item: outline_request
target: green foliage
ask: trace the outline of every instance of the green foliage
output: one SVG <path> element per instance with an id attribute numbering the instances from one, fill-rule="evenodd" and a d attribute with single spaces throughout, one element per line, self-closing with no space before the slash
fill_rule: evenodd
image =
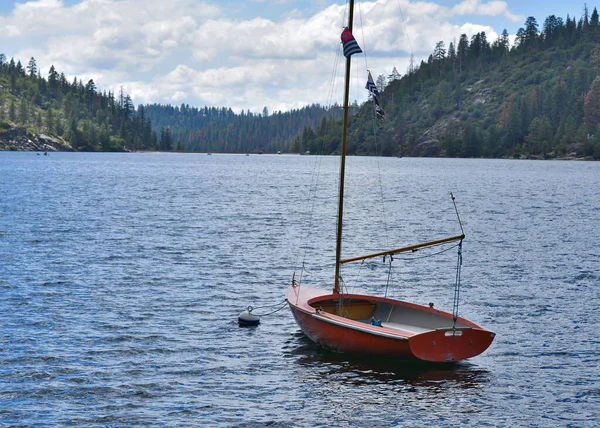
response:
<path id="1" fill-rule="evenodd" d="M 585 7 L 582 19 L 547 17 L 540 26 L 534 17 L 527 18 L 511 48 L 507 30 L 492 42 L 483 31 L 469 38 L 464 34 L 446 48 L 443 42 L 437 42 L 428 61 L 411 67 L 402 78 L 395 68 L 391 76 L 378 78 L 382 106 L 386 113 L 384 121 L 376 119 L 373 101 L 350 108 L 347 154 L 482 157 L 505 157 L 526 156 L 546 158 L 573 154 L 600 159 L 600 19 L 596 9 L 590 14 Z M 163 150 L 248 153 L 253 152 L 340 153 L 342 109 L 337 106 L 327 107 L 313 105 L 288 112 L 269 112 L 266 107 L 259 113 L 243 112 L 236 114 L 230 108 L 177 106 L 154 104 L 135 107 L 130 97 L 121 89 L 117 95 L 99 91 L 92 79 L 86 83 L 76 78 L 71 82 L 52 66 L 47 77 L 41 77 L 36 59 L 30 58 L 26 67 L 0 53 L 0 127 L 16 124 L 63 138 L 77 150 Z"/>
<path id="2" fill-rule="evenodd" d="M 179 151 L 220 152 L 237 153 L 280 152 L 293 152 L 302 153 L 306 150 L 329 153 L 327 148 L 322 149 L 319 142 L 313 141 L 305 146 L 301 141 L 295 140 L 303 134 L 305 128 L 315 129 L 327 119 L 341 117 L 341 109 L 337 106 L 330 108 L 313 105 L 287 112 L 274 112 L 270 114 L 266 108 L 262 110 L 262 114 L 254 114 L 249 111 L 243 111 L 236 115 L 231 108 L 223 107 L 191 107 L 185 103 L 179 106 L 152 104 L 138 107 L 138 111 L 150 119 L 159 137 L 160 150 L 171 150 L 176 143 L 175 149 Z M 164 135 L 165 142 L 161 143 Z"/>
<path id="3" fill-rule="evenodd" d="M 104 151 L 156 148 L 156 136 L 152 129 L 150 119 L 141 117 L 135 111 L 130 97 L 121 91 L 117 100 L 112 93 L 99 93 L 92 79 L 84 86 L 82 81 L 75 78 L 72 83 L 68 82 L 64 75 L 51 66 L 47 79 L 39 75 L 36 61 L 32 56 L 26 69 L 12 59 L 7 62 L 4 55 L 0 53 L 0 105 L 1 119 L 5 120 L 3 104 L 7 105 L 8 119 L 12 124 L 27 128 L 34 132 L 61 137 L 72 145 L 75 150 Z"/>
<path id="4" fill-rule="evenodd" d="M 569 17 L 564 20 L 552 15 L 545 20 L 541 32 L 535 17 L 528 17 L 518 35 L 515 46 L 510 47 L 506 30 L 496 41 L 490 43 L 484 33 L 478 33 L 469 40 L 465 34 L 461 35 L 456 47 L 453 43 L 446 54 L 443 42 L 437 43 L 429 61 L 408 74 L 386 86 L 381 95 L 382 105 L 387 114 L 384 124 L 377 127 L 377 138 L 367 139 L 368 131 L 373 129 L 372 104 L 368 101 L 353 118 L 349 127 L 348 154 L 387 154 L 380 142 L 385 141 L 394 154 L 421 156 L 438 155 L 468 157 L 504 157 L 527 156 L 540 158 L 568 155 L 598 157 L 600 136 L 600 52 L 600 27 L 598 13 L 595 8 L 587 25 L 585 16 L 578 21 Z M 318 143 L 334 148 L 336 142 L 319 127 L 312 140 L 299 139 L 304 147 Z M 431 151 L 431 144 L 438 145 L 439 151 Z"/>

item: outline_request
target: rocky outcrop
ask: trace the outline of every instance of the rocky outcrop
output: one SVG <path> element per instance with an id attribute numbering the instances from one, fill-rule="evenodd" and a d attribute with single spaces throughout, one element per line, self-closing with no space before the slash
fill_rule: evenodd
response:
<path id="1" fill-rule="evenodd" d="M 23 151 L 74 151 L 70 144 L 62 139 L 42 134 L 35 134 L 30 132 L 25 128 L 12 126 L 7 129 L 0 129 L 0 150 Z"/>
<path id="2" fill-rule="evenodd" d="M 436 157 L 441 155 L 442 151 L 440 148 L 440 142 L 436 139 L 430 139 L 417 144 L 412 151 L 411 156 L 416 157 Z"/>

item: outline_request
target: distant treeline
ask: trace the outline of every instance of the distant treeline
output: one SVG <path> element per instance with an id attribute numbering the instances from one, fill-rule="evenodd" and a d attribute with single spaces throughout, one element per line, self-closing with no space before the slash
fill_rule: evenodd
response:
<path id="1" fill-rule="evenodd" d="M 403 77 L 395 69 L 388 78 L 380 74 L 377 78 L 385 120 L 376 119 L 372 102 L 353 106 L 349 129 L 348 154 L 484 157 L 526 156 L 543 158 L 573 155 L 600 158 L 600 23 L 596 7 L 592 13 L 584 5 L 582 18 L 548 16 L 540 29 L 535 17 L 528 17 L 511 47 L 506 29 L 496 40 L 489 41 L 484 31 L 469 37 L 464 34 L 447 46 L 439 41 L 429 59 L 409 68 Z M 70 82 L 52 66 L 47 76 L 41 76 L 34 57 L 25 66 L 0 54 L 0 128 L 15 125 L 26 127 L 32 132 L 61 136 L 77 150 L 169 150 L 213 152 L 305 152 L 329 154 L 339 152 L 342 108 L 313 105 L 288 112 L 235 113 L 229 108 L 177 106 L 155 104 L 134 106 L 130 97 L 121 90 L 117 94 L 98 90 L 92 79 L 86 83 L 76 77 Z"/>
<path id="2" fill-rule="evenodd" d="M 59 136 L 71 144 L 76 151 L 162 150 L 230 152 L 288 151 L 289 141 L 307 127 L 313 127 L 324 118 L 341 117 L 341 109 L 336 106 L 328 107 L 313 105 L 283 113 L 279 112 L 269 115 L 265 107 L 262 113 L 254 114 L 249 111 L 236 114 L 230 108 L 175 106 L 154 104 L 140 105 L 135 110 L 131 97 L 121 89 L 117 95 L 109 91 L 98 91 L 92 79 L 85 83 L 76 77 L 70 83 L 63 73 L 58 73 L 52 65 L 47 77 L 41 75 L 35 59 L 31 57 L 26 67 L 12 59 L 7 61 L 4 54 L 0 54 L 0 129 L 14 125 L 28 128 L 31 132 Z"/>
<path id="3" fill-rule="evenodd" d="M 289 151 L 291 139 L 300 134 L 304 128 L 312 129 L 321 121 L 330 118 L 340 118 L 343 110 L 337 106 L 327 108 L 316 104 L 287 112 L 278 112 L 270 114 L 265 106 L 262 113 L 254 114 L 249 111 L 236 114 L 229 108 L 220 108 L 210 107 L 198 108 L 183 104 L 178 107 L 168 105 L 152 104 L 143 107 L 147 116 L 157 128 L 168 129 L 177 150 L 212 152 L 240 153 Z"/>

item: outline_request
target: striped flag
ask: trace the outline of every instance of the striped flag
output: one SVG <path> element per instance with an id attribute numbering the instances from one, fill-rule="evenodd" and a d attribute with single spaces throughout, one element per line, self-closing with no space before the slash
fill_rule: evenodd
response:
<path id="1" fill-rule="evenodd" d="M 373 100 L 375 107 L 375 111 L 378 119 L 383 119 L 385 115 L 384 111 L 381 107 L 379 97 L 380 94 L 372 78 L 370 71 L 368 73 L 368 79 L 365 87 L 372 95 Z"/>
<path id="2" fill-rule="evenodd" d="M 368 73 L 368 80 L 365 87 L 374 97 L 379 97 L 379 92 L 372 78 L 370 71 Z"/>
<path id="3" fill-rule="evenodd" d="M 362 51 L 351 32 L 347 26 L 343 31 L 341 35 L 341 39 L 343 46 L 343 52 L 345 57 L 348 58 L 353 54 L 362 53 Z"/>

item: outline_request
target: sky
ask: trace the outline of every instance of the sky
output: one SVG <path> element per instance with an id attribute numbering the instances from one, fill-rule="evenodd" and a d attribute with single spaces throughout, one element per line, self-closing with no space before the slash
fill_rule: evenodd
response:
<path id="1" fill-rule="evenodd" d="M 135 105 L 153 103 L 177 105 L 231 107 L 236 113 L 247 109 L 254 113 L 284 111 L 312 104 L 329 105 L 342 102 L 341 85 L 337 84 L 343 62 L 339 57 L 340 36 L 347 10 L 344 0 L 67 0 L 0 0 L 0 53 L 25 65 L 34 57 L 42 75 L 46 76 L 51 65 L 70 79 L 93 80 L 99 90 L 118 92 L 121 88 L 131 96 Z M 470 36 L 484 30 L 490 43 L 505 29 L 513 36 L 529 16 L 535 17 L 541 30 L 545 19 L 548 15 L 582 17 L 584 5 L 572 0 L 370 0 L 355 4 L 354 35 L 365 54 L 353 57 L 351 100 L 364 101 L 368 95 L 364 87 L 368 68 L 374 77 L 391 74 L 394 66 L 400 74 L 406 73 L 412 56 L 417 64 L 431 54 L 438 41 L 443 41 L 446 47 L 464 33 Z M 590 13 L 597 4 L 587 3 Z"/>

